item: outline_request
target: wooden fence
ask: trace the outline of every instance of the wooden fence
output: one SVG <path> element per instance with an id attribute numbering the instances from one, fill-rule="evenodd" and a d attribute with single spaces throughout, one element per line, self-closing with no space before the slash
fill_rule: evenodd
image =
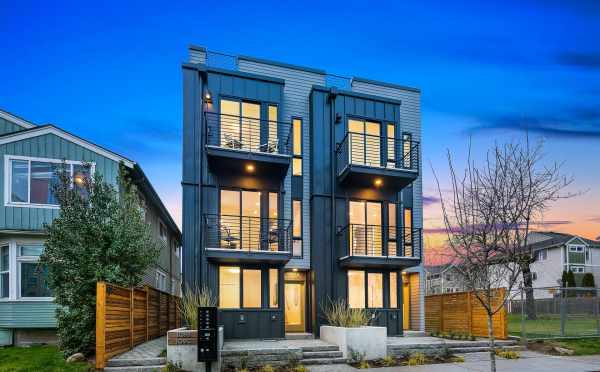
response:
<path id="1" fill-rule="evenodd" d="M 167 331 L 181 326 L 181 317 L 178 308 L 179 298 L 146 286 L 142 288 L 126 288 L 103 282 L 97 282 L 96 312 L 96 368 L 104 368 L 107 360 L 118 354 L 128 351 L 135 346 L 150 340 L 166 335 Z"/>
<path id="2" fill-rule="evenodd" d="M 484 337 L 488 337 L 487 320 L 487 313 L 483 307 L 472 292 L 461 292 L 457 293 L 451 293 L 431 295 L 425 297 L 425 327 L 427 332 L 442 332 L 460 334 L 466 334 L 474 336 Z M 506 308 L 504 307 L 492 317 L 495 337 L 499 339 L 507 339 L 508 337 Z M 493 302 L 495 307 L 504 298 L 505 292 L 505 288 L 499 288 L 497 294 L 494 298 Z"/>

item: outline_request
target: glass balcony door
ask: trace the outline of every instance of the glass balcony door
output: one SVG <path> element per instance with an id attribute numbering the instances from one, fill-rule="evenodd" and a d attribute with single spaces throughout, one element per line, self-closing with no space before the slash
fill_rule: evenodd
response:
<path id="1" fill-rule="evenodd" d="M 350 201 L 349 206 L 350 240 L 350 254 L 355 255 L 382 256 L 382 212 L 381 203 L 376 202 L 356 201 Z"/>
<path id="2" fill-rule="evenodd" d="M 255 103 L 221 99 L 220 104 L 221 117 L 220 126 L 220 131 L 221 147 L 251 151 L 260 151 L 260 140 L 260 104 Z"/>
<path id="3" fill-rule="evenodd" d="M 261 192 L 255 191 L 221 190 L 220 207 L 220 225 L 219 229 L 220 237 L 220 244 L 222 248 L 249 250 L 259 250 L 261 241 L 261 220 L 260 216 L 261 210 Z"/>
<path id="4" fill-rule="evenodd" d="M 350 161 L 352 164 L 379 167 L 381 166 L 381 138 L 380 123 L 352 119 L 348 119 L 348 129 L 350 156 Z"/>

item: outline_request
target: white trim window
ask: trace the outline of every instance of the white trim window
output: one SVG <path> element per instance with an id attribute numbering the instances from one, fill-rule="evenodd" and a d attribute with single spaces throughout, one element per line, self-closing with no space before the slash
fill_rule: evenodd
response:
<path id="1" fill-rule="evenodd" d="M 571 270 L 574 274 L 581 273 L 585 273 L 585 267 L 583 266 L 577 266 L 571 265 L 570 268 L 570 272 Z"/>
<path id="2" fill-rule="evenodd" d="M 58 202 L 53 194 L 53 190 L 60 180 L 58 174 L 63 168 L 69 172 L 73 182 L 73 187 L 77 188 L 84 197 L 84 187 L 78 187 L 84 184 L 86 178 L 90 179 L 95 170 L 95 164 L 88 164 L 78 161 L 65 161 L 57 159 L 52 159 L 5 155 L 5 174 L 4 197 L 6 206 L 44 208 L 58 208 Z"/>
<path id="3" fill-rule="evenodd" d="M 159 220 L 159 235 L 162 241 L 163 240 L 165 243 L 168 240 L 167 229 L 165 225 L 162 221 Z"/>
<path id="4" fill-rule="evenodd" d="M 8 244 L 0 246 L 0 298 L 4 299 L 9 298 L 10 294 L 10 246 Z"/>
<path id="5" fill-rule="evenodd" d="M 155 281 L 156 288 L 161 291 L 166 291 L 167 289 L 167 277 L 165 273 L 159 270 L 156 270 Z"/>
<path id="6" fill-rule="evenodd" d="M 44 248 L 43 243 L 17 243 L 16 247 L 17 253 L 16 262 L 17 260 L 17 271 L 19 276 L 18 285 L 18 297 L 25 299 L 33 298 L 40 299 L 52 299 L 52 292 L 48 285 L 47 279 L 48 275 L 48 271 L 47 267 L 38 265 L 39 257 L 43 252 Z"/>
<path id="7" fill-rule="evenodd" d="M 547 260 L 547 249 L 542 249 L 535 252 L 535 260 L 538 261 L 543 261 Z"/>

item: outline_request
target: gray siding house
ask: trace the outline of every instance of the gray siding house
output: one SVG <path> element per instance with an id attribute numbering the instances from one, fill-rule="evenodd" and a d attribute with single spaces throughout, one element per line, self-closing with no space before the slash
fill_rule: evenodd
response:
<path id="1" fill-rule="evenodd" d="M 423 331 L 425 277 L 422 262 L 422 203 L 420 90 L 361 78 L 343 78 L 319 69 L 246 56 L 227 55 L 191 45 L 189 62 L 183 64 L 183 181 L 184 282 L 189 289 L 207 285 L 218 298 L 221 322 L 225 327 L 225 338 L 283 338 L 294 333 L 317 335 L 324 321 L 321 305 L 332 299 L 342 298 L 352 306 L 376 310 L 375 323 L 387 327 L 389 335 L 400 335 L 406 330 Z"/>
<path id="2" fill-rule="evenodd" d="M 55 340 L 55 307 L 52 295 L 44 279 L 44 271 L 38 270 L 37 262 L 44 248 L 44 223 L 50 223 L 60 212 L 51 190 L 51 186 L 55 165 L 65 162 L 74 176 L 88 176 L 90 172 L 82 163 L 91 164 L 91 171 L 100 173 L 107 182 L 116 185 L 120 161 L 125 165 L 146 204 L 146 218 L 157 238 L 164 242 L 159 261 L 145 276 L 144 283 L 162 290 L 178 294 L 181 280 L 180 265 L 180 249 L 181 233 L 142 170 L 135 162 L 65 131 L 53 125 L 37 125 L 0 109 L 0 185 L 3 189 L 0 195 L 0 345 L 51 342 Z"/>

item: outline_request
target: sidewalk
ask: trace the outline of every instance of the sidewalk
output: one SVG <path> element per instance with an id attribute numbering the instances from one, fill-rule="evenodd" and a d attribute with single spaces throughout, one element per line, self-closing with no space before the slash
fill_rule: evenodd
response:
<path id="1" fill-rule="evenodd" d="M 533 352 L 525 351 L 521 353 L 521 358 L 517 360 L 508 360 L 497 357 L 497 371 L 502 372 L 522 371 L 531 372 L 544 372 L 548 371 L 565 372 L 600 371 L 600 356 L 565 357 L 551 356 Z M 472 353 L 462 355 L 465 359 L 465 363 L 460 363 L 429 365 L 409 367 L 405 366 L 401 367 L 379 368 L 371 370 L 379 372 L 454 372 L 486 372 L 490 370 L 489 359 L 489 353 Z M 322 366 L 309 367 L 309 371 L 314 372 L 354 372 L 358 370 L 348 365 L 328 365 Z"/>

